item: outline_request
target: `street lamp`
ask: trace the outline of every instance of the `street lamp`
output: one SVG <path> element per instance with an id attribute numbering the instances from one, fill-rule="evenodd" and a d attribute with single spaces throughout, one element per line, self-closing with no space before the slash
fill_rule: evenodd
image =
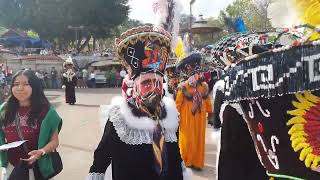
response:
<path id="1" fill-rule="evenodd" d="M 84 26 L 83 25 L 79 26 L 72 26 L 70 25 L 69 24 L 68 29 L 72 29 L 75 30 L 75 41 L 77 44 L 78 36 L 78 30 L 80 30 L 84 28 Z"/>
<path id="2" fill-rule="evenodd" d="M 190 3 L 190 11 L 189 24 L 189 29 L 191 33 L 192 23 L 192 5 L 194 4 L 195 0 L 191 0 Z"/>
<path id="3" fill-rule="evenodd" d="M 194 4 L 195 0 L 190 0 L 190 10 L 189 25 L 189 42 L 190 48 L 189 46 L 190 50 L 189 48 L 190 53 L 192 50 L 192 5 Z"/>

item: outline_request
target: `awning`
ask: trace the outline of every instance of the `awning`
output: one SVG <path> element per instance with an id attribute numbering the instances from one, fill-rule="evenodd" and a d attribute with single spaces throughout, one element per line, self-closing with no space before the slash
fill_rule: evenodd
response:
<path id="1" fill-rule="evenodd" d="M 121 63 L 116 61 L 104 60 L 100 61 L 98 61 L 91 64 L 91 66 L 98 67 L 102 66 L 117 65 L 121 65 Z"/>

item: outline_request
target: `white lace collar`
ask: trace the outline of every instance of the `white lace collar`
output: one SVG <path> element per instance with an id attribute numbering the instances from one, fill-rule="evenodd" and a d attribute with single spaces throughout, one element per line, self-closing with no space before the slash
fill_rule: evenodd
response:
<path id="1" fill-rule="evenodd" d="M 68 72 L 63 73 L 63 76 L 67 78 L 68 81 L 72 81 L 72 79 L 76 74 L 74 72 L 70 72 L 66 71 Z"/>
<path id="2" fill-rule="evenodd" d="M 121 140 L 127 144 L 151 144 L 152 140 L 153 130 L 156 124 L 155 121 L 147 117 L 139 117 L 135 116 L 131 111 L 131 109 L 128 105 L 124 98 L 120 97 L 115 97 L 112 101 L 107 117 L 103 117 L 109 119 L 113 124 L 118 135 Z M 176 142 L 177 140 L 176 134 L 178 127 L 179 122 L 178 121 L 178 114 L 175 106 L 175 102 L 170 98 L 164 97 L 163 100 L 167 114 L 166 118 L 160 121 L 160 125 L 164 128 L 164 134 L 166 142 Z"/>

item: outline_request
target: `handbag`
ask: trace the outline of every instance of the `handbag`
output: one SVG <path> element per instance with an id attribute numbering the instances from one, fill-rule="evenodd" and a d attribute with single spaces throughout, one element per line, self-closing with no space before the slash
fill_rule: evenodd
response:
<path id="1" fill-rule="evenodd" d="M 28 162 L 21 160 L 20 160 L 18 164 L 18 165 L 15 166 L 10 175 L 8 178 L 8 180 L 29 180 L 29 167 L 30 167 L 28 163 Z"/>
<path id="2" fill-rule="evenodd" d="M 61 157 L 59 153 L 55 150 L 52 152 L 46 154 L 51 157 L 51 159 L 52 165 L 54 172 L 46 178 L 43 177 L 37 165 L 36 165 L 33 167 L 34 173 L 36 180 L 42 180 L 49 179 L 55 176 L 61 172 L 63 168 L 63 165 Z M 15 123 L 17 132 L 20 139 L 20 140 L 24 140 L 21 130 L 19 119 L 16 114 Z M 25 145 L 27 144 L 23 144 L 24 151 L 27 153 L 29 152 L 28 147 Z M 23 163 L 22 163 L 20 164 L 25 164 Z M 29 170 L 28 173 L 29 175 Z M 10 178 L 9 180 L 11 180 Z M 14 180 L 13 178 L 12 180 Z M 29 176 L 28 177 L 29 179 Z"/>
<path id="3" fill-rule="evenodd" d="M 47 154 L 51 157 L 52 163 L 52 164 L 54 171 L 48 178 L 49 179 L 55 176 L 61 172 L 63 168 L 63 165 L 61 157 L 59 153 L 56 150 L 53 152 Z"/>

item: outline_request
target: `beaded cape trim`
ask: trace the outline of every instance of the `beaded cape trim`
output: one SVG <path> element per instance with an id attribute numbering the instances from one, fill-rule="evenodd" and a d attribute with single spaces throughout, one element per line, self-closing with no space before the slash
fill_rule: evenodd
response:
<path id="1" fill-rule="evenodd" d="M 247 61 L 242 61 L 232 68 L 227 73 L 224 79 L 226 84 L 225 89 L 225 95 L 226 101 L 233 102 L 249 99 L 256 99 L 261 97 L 270 98 L 287 94 L 294 94 L 298 92 L 310 91 L 319 89 L 320 77 L 320 44 L 315 42 L 311 44 L 306 44 L 301 46 L 287 47 L 283 47 L 279 49 L 274 49 L 271 51 L 257 55 L 254 58 Z"/>

